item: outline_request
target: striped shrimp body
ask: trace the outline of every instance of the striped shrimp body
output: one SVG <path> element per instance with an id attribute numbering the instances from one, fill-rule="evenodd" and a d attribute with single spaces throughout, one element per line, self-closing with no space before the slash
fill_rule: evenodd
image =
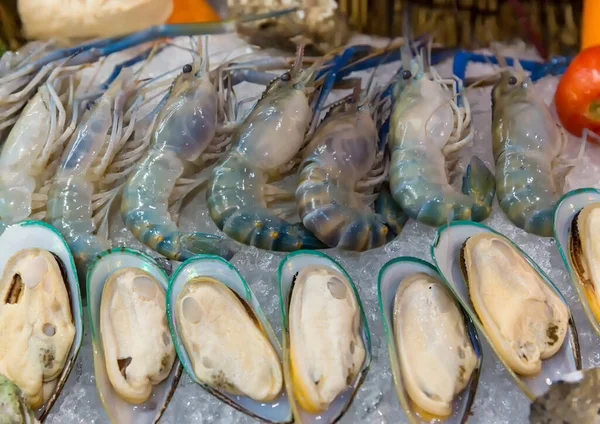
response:
<path id="1" fill-rule="evenodd" d="M 380 246 L 391 240 L 396 235 L 384 221 L 383 217 L 373 212 L 368 199 L 375 196 L 369 189 L 378 184 L 387 176 L 378 149 L 377 127 L 367 102 L 358 103 L 356 98 L 332 108 L 319 126 L 306 150 L 310 153 L 302 163 L 296 197 L 299 213 L 304 226 L 328 246 L 357 251 L 363 251 Z"/>
<path id="2" fill-rule="evenodd" d="M 290 251 L 304 248 L 309 249 L 326 247 L 301 224 L 291 224 L 269 208 L 275 202 L 293 199 L 293 194 L 268 184 L 269 180 L 278 180 L 305 144 L 305 135 L 313 119 L 314 114 L 310 104 L 309 94 L 321 62 L 316 63 L 306 70 L 300 70 L 301 48 L 293 68 L 268 86 L 264 94 L 239 128 L 233 133 L 231 149 L 212 171 L 207 196 L 208 211 L 216 225 L 232 238 L 242 243 L 269 250 Z"/>
<path id="3" fill-rule="evenodd" d="M 446 85 L 456 80 L 442 80 L 432 67 L 426 74 L 419 57 L 411 60 L 411 68 L 403 70 L 397 85 L 391 119 L 389 143 L 391 152 L 390 177 L 390 187 L 394 199 L 408 216 L 424 224 L 437 227 L 454 220 L 465 220 L 482 221 L 490 215 L 494 193 L 494 177 L 479 158 L 473 156 L 463 179 L 461 193 L 449 183 L 457 169 L 459 149 L 473 141 L 468 101 L 463 97 L 464 107 L 459 107 L 451 98 L 451 94 Z"/>
<path id="4" fill-rule="evenodd" d="M 49 179 L 53 176 L 65 143 L 75 129 L 77 118 L 77 109 L 73 108 L 74 92 L 74 76 L 68 76 L 47 83 L 40 87 L 37 92 L 28 103 L 7 138 L 0 153 L 0 234 L 5 226 L 28 218 L 43 219 L 45 215 Z"/>
<path id="5" fill-rule="evenodd" d="M 226 240 L 219 236 L 197 232 L 189 233 L 181 232 L 176 222 L 176 211 L 172 207 L 174 198 L 179 199 L 202 181 L 198 174 L 211 158 L 218 157 L 226 145 L 216 137 L 219 117 L 219 97 L 208 72 L 208 57 L 197 56 L 193 64 L 186 65 L 174 83 L 166 103 L 159 114 L 148 153 L 126 184 L 121 205 L 121 214 L 127 227 L 140 241 L 171 260 L 183 261 L 198 253 L 216 254 L 230 259 L 233 253 Z"/>
<path id="6" fill-rule="evenodd" d="M 125 75 L 121 75 L 82 118 L 82 120 L 64 152 L 50 189 L 47 214 L 47 220 L 63 234 L 74 255 L 82 281 L 84 281 L 89 263 L 96 255 L 110 246 L 106 233 L 99 232 L 100 222 L 107 220 L 108 206 L 117 192 L 106 182 L 115 179 L 113 174 L 109 172 L 114 161 L 128 163 L 139 154 L 139 146 L 148 145 L 147 140 L 129 140 L 133 133 L 136 119 L 136 109 L 139 102 L 133 101 L 135 92 Z M 124 171 L 120 168 L 119 175 Z M 129 147 L 124 147 L 126 141 Z"/>
<path id="7" fill-rule="evenodd" d="M 503 211 L 514 224 L 525 231 L 546 237 L 553 236 L 553 218 L 555 206 L 561 195 L 564 174 L 560 175 L 565 167 L 561 167 L 562 157 L 567 140 L 565 133 L 552 116 L 547 106 L 532 93 L 532 82 L 517 73 L 504 72 L 492 92 L 493 151 L 496 167 L 496 181 L 498 200 Z"/>

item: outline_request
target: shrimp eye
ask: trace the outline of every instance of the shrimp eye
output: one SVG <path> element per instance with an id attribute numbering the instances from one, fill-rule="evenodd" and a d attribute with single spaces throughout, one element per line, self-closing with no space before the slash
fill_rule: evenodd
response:
<path id="1" fill-rule="evenodd" d="M 186 64 L 183 68 L 183 70 L 182 68 L 183 73 L 188 73 L 192 72 L 192 65 L 190 64 Z"/>
<path id="2" fill-rule="evenodd" d="M 516 77 L 511 75 L 508 79 L 508 84 L 511 85 L 515 85 L 517 83 L 517 79 Z"/>
<path id="3" fill-rule="evenodd" d="M 286 72 L 281 75 L 281 80 L 285 82 L 290 81 L 291 79 L 291 74 L 288 72 Z"/>
<path id="4" fill-rule="evenodd" d="M 412 74 L 410 70 L 403 70 L 402 73 L 402 78 L 405 80 L 407 80 L 411 78 L 412 76 Z"/>

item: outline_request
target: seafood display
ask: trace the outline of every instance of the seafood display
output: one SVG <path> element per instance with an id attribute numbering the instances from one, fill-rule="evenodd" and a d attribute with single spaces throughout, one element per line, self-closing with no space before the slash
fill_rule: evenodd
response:
<path id="1" fill-rule="evenodd" d="M 501 361 L 530 399 L 535 399 L 544 389 L 546 380 L 581 368 L 581 362 L 576 328 L 566 301 L 537 265 L 507 238 L 480 224 L 465 222 L 456 222 L 440 229 L 432 247 L 432 256 L 437 267 L 464 308 L 486 338 Z"/>
<path id="2" fill-rule="evenodd" d="M 455 93 L 450 91 L 446 86 L 460 87 L 460 82 L 442 79 L 432 66 L 425 65 L 423 57 L 417 56 L 410 59 L 410 67 L 403 70 L 395 88 L 395 100 L 391 113 L 389 144 L 391 153 L 390 174 L 390 188 L 394 199 L 408 216 L 424 224 L 437 227 L 455 220 L 466 220 L 481 221 L 487 218 L 491 212 L 495 186 L 493 175 L 479 158 L 472 157 L 463 179 L 462 192 L 457 192 L 449 182 L 456 176 L 460 149 L 472 143 L 473 134 L 469 103 L 464 95 L 460 107 L 454 99 Z"/>
<path id="3" fill-rule="evenodd" d="M 83 336 L 81 302 L 77 277 L 72 257 L 63 238 L 52 227 L 37 221 L 26 221 L 9 227 L 0 237 L 0 290 L 3 301 L 0 307 L 0 373 L 16 385 L 29 406 L 40 421 L 45 418 L 57 399 L 73 367 Z M 6 391 L 11 388 L 5 385 Z"/>
<path id="4" fill-rule="evenodd" d="M 90 267 L 87 280 L 88 307 L 92 331 L 95 375 L 98 391 L 107 413 L 114 423 L 156 423 L 164 412 L 174 392 L 181 374 L 181 366 L 176 359 L 175 349 L 167 323 L 166 298 L 168 276 L 151 258 L 140 252 L 130 249 L 120 248 L 102 252 Z"/>
<path id="5" fill-rule="evenodd" d="M 577 291 L 589 321 L 596 332 L 600 335 L 600 300 L 598 296 L 600 280 L 598 273 L 598 266 L 600 259 L 597 243 L 598 233 L 600 226 L 598 219 L 600 208 L 600 191 L 590 188 L 586 189 L 575 190 L 564 195 L 557 205 L 554 216 L 554 236 L 566 267 L 569 272 L 573 283 Z"/>
<path id="6" fill-rule="evenodd" d="M 492 91 L 492 145 L 496 168 L 496 184 L 498 200 L 503 211 L 514 224 L 528 232 L 545 237 L 552 237 L 554 212 L 555 206 L 563 190 L 564 179 L 573 165 L 564 159 L 564 153 L 568 139 L 564 131 L 552 116 L 546 104 L 532 93 L 532 83 L 523 73 L 505 71 Z"/>
<path id="7" fill-rule="evenodd" d="M 268 180 L 278 180 L 295 166 L 294 159 L 304 145 L 307 132 L 315 114 L 311 107 L 309 92 L 315 91 L 313 85 L 323 61 L 318 61 L 306 69 L 301 69 L 303 50 L 300 46 L 295 62 L 290 71 L 283 74 L 268 86 L 263 95 L 243 122 L 232 135 L 231 148 L 212 171 L 207 190 L 207 202 L 210 215 L 217 226 L 234 240 L 268 250 L 288 251 L 326 247 L 314 235 L 300 224 L 291 224 L 269 209 L 269 204 L 292 198 L 293 194 L 267 183 Z"/>
<path id="8" fill-rule="evenodd" d="M 279 282 L 280 298 L 283 317 L 284 369 L 288 394 L 293 401 L 292 407 L 296 421 L 305 423 L 316 422 L 332 423 L 338 420 L 348 408 L 353 397 L 365 376 L 371 359 L 371 349 L 369 332 L 361 303 L 351 279 L 339 265 L 324 254 L 308 251 L 298 251 L 287 256 L 281 263 L 279 270 Z"/>
<path id="9" fill-rule="evenodd" d="M 244 280 L 233 266 L 218 256 L 199 255 L 183 263 L 171 278 L 167 300 L 167 307 L 172 335 L 176 343 L 177 352 L 187 372 L 193 380 L 218 398 L 254 418 L 273 423 L 291 422 L 290 406 L 284 391 L 279 345 L 258 303 Z"/>
<path id="10" fill-rule="evenodd" d="M 376 123 L 373 115 L 377 112 L 375 106 L 380 100 L 376 92 L 360 98 L 360 85 L 351 98 L 331 108 L 315 132 L 305 150 L 308 154 L 300 166 L 298 186 L 296 190 L 296 200 L 300 217 L 304 226 L 329 247 L 336 247 L 346 250 L 362 251 L 378 247 L 388 242 L 397 235 L 396 230 L 401 227 L 405 221 L 388 226 L 383 216 L 376 214 L 369 208 L 370 198 L 377 197 L 377 193 L 373 194 L 373 188 L 385 179 L 387 169 L 382 151 L 378 151 L 378 132 Z"/>
<path id="11" fill-rule="evenodd" d="M 526 397 L 533 402 L 532 421 L 557 408 L 540 399 L 553 381 L 567 379 L 582 366 L 577 329 L 568 302 L 540 267 L 522 251 L 552 233 L 592 326 L 600 333 L 599 258 L 600 190 L 579 189 L 558 198 L 575 160 L 566 159 L 567 141 L 546 106 L 531 90 L 532 83 L 560 64 L 526 62 L 527 78 L 517 59 L 494 75 L 492 131 L 477 138 L 476 152 L 492 137 L 496 177 L 479 158 L 468 153 L 484 116 L 473 123 L 469 98 L 481 113 L 475 94 L 437 63 L 452 51 L 432 46 L 428 37 L 391 42 L 384 47 L 340 41 L 346 34 L 312 40 L 317 57 L 305 55 L 312 41 L 296 38 L 295 57 L 249 46 L 240 39 L 220 50 L 218 38 L 205 37 L 169 41 L 180 34 L 229 32 L 244 22 L 256 21 L 259 35 L 297 29 L 275 19 L 288 13 L 288 22 L 314 19 L 292 9 L 207 24 L 168 25 L 66 48 L 55 41 L 30 43 L 0 58 L 0 422 L 70 421 L 71 407 L 88 398 L 91 410 L 100 408 L 94 392 L 105 409 L 97 419 L 127 424 L 185 420 L 214 408 L 267 423 L 329 423 L 372 419 L 382 396 L 373 392 L 381 376 L 364 385 L 372 360 L 382 361 L 381 349 L 387 347 L 399 405 L 411 424 L 433 423 L 462 424 L 470 418 L 480 379 L 486 342 Z M 94 376 L 83 358 L 75 365 L 84 334 L 81 292 L 85 292 L 91 340 Z M 367 316 L 377 325 L 376 292 L 387 344 L 372 343 Z M 269 321 L 277 301 L 273 284 L 276 265 L 282 324 L 280 341 Z M 519 230 L 495 212 L 490 222 L 516 241 L 477 222 L 489 218 L 497 187 L 500 207 Z M 553 267 L 558 257 L 547 239 L 541 265 Z M 401 254 L 429 248 L 435 265 Z M 184 369 L 194 383 L 174 395 Z M 182 409 L 181 396 L 206 399 Z M 455 65 L 453 72 L 472 59 L 465 51 Z M 438 228 L 432 246 L 426 231 L 424 225 Z M 551 270 L 553 279 L 565 290 L 560 270 Z M 340 263 L 317 250 L 330 248 Z M 390 383 L 389 366 L 377 369 Z M 322 34 L 331 30 L 323 27 L 307 31 Z M 581 335 L 587 349 L 589 329 Z M 267 40 L 285 46 L 289 40 Z M 138 243 L 143 252 L 125 246 Z M 381 265 L 376 288 L 373 277 Z M 403 229 L 409 217 L 417 221 Z"/>
<path id="12" fill-rule="evenodd" d="M 476 391 L 481 365 L 481 348 L 474 325 L 464 314 L 432 265 L 413 257 L 400 257 L 387 263 L 380 272 L 378 285 L 380 306 L 386 330 L 392 367 L 400 401 L 412 423 L 438 419 L 447 422 L 462 422 L 466 419 Z"/>

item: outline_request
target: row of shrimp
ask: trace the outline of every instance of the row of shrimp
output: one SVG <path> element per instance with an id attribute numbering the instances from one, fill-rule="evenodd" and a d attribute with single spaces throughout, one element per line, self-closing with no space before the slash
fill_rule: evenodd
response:
<path id="1" fill-rule="evenodd" d="M 206 46 L 192 63 L 183 67 L 159 105 L 146 114 L 140 113 L 152 85 L 125 69 L 84 100 L 75 96 L 81 65 L 55 67 L 13 123 L 0 156 L 0 222 L 4 225 L 28 218 L 46 219 L 62 233 L 72 249 L 83 276 L 91 259 L 110 246 L 107 229 L 111 207 L 119 197 L 123 222 L 138 240 L 167 258 L 182 261 L 202 252 L 230 258 L 236 246 L 220 235 L 181 231 L 177 222 L 184 197 L 205 182 L 208 211 L 215 224 L 232 240 L 270 250 L 285 251 L 334 247 L 358 252 L 381 246 L 398 235 L 409 217 L 430 226 L 439 226 L 454 220 L 484 220 L 490 215 L 496 184 L 501 206 L 519 227 L 544 235 L 545 222 L 537 214 L 529 193 L 545 183 L 546 164 L 550 170 L 564 143 L 547 132 L 556 149 L 523 154 L 530 132 L 519 133 L 523 119 L 547 128 L 544 105 L 536 104 L 539 120 L 524 118 L 523 107 L 533 114 L 527 83 L 505 73 L 494 90 L 494 151 L 497 162 L 497 182 L 482 161 L 474 156 L 467 168 L 460 191 L 451 184 L 458 173 L 459 152 L 473 141 L 470 107 L 457 79 L 443 79 L 424 59 L 409 48 L 403 48 L 404 65 L 388 86 L 363 89 L 355 83 L 352 94 L 329 108 L 324 118 L 320 119 L 328 81 L 349 62 L 337 51 L 316 60 L 306 69 L 301 47 L 290 69 L 269 82 L 263 94 L 246 116 L 239 119 L 232 84 L 235 66 L 210 71 Z M 278 182 L 290 174 L 297 177 L 295 193 L 281 188 Z M 538 175 L 520 180 L 539 161 Z M 279 67 L 288 60 L 269 59 Z M 519 154 L 520 168 L 509 155 Z M 263 82 L 270 74 L 252 75 Z M 289 219 L 297 212 L 299 223 Z M 533 138 L 545 136 L 536 130 Z"/>
<path id="2" fill-rule="evenodd" d="M 490 216 L 496 189 L 501 208 L 518 227 L 541 236 L 551 236 L 554 207 L 561 193 L 563 180 L 574 162 L 564 159 L 566 138 L 544 103 L 531 90 L 532 83 L 521 69 L 503 69 L 493 90 L 493 149 L 497 173 L 496 178 L 480 158 L 473 156 L 465 171 L 460 189 L 453 183 L 460 172 L 459 159 L 461 151 L 473 143 L 474 134 L 469 103 L 461 81 L 456 78 L 443 78 L 426 61 L 426 56 L 406 47 L 402 53 L 409 58 L 391 83 L 393 90 L 388 136 L 377 134 L 383 119 L 377 119 L 381 97 L 357 91 L 345 101 L 334 105 L 313 132 L 317 111 L 311 110 L 306 88 L 313 70 L 284 72 L 265 92 L 264 96 L 233 136 L 232 148 L 212 172 L 207 197 L 209 212 L 218 227 L 236 241 L 268 250 L 287 251 L 336 247 L 347 250 L 363 251 L 383 245 L 399 234 L 408 218 L 436 227 L 458 220 L 483 221 Z M 298 181 L 295 195 L 272 185 L 286 174 L 298 157 L 300 165 L 297 170 Z M 286 219 L 289 209 L 271 206 L 294 198 L 300 222 L 292 223 Z"/>

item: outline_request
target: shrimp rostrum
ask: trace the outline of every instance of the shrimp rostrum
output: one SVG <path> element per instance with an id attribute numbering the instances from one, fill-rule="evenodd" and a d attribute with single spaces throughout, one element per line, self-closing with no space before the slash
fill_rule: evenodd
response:
<path id="1" fill-rule="evenodd" d="M 279 203 L 293 200 L 295 195 L 268 183 L 278 180 L 297 163 L 296 159 L 305 142 L 306 136 L 315 114 L 311 103 L 315 79 L 322 64 L 321 59 L 305 70 L 301 69 L 302 48 L 299 48 L 297 59 L 290 71 L 284 73 L 267 87 L 263 95 L 243 122 L 233 134 L 231 148 L 212 171 L 208 186 L 207 203 L 211 217 L 218 227 L 234 240 L 268 250 L 283 251 L 324 248 L 324 244 L 300 223 L 293 224 L 284 219 L 286 211 L 279 212 L 269 207 Z"/>
<path id="2" fill-rule="evenodd" d="M 433 67 L 428 67 L 418 54 L 410 60 L 410 65 L 401 70 L 395 89 L 388 144 L 391 151 L 390 176 L 390 188 L 394 199 L 408 216 L 424 224 L 437 227 L 455 220 L 466 220 L 481 221 L 487 218 L 491 211 L 495 188 L 494 176 L 479 158 L 473 156 L 463 178 L 461 191 L 457 190 L 451 183 L 457 172 L 460 149 L 472 143 L 473 135 L 469 103 L 463 95 L 461 107 L 455 100 L 460 84 L 456 79 L 442 79 Z M 453 93 L 449 87 L 455 88 Z"/>
<path id="3" fill-rule="evenodd" d="M 504 71 L 492 91 L 492 123 L 493 151 L 496 167 L 496 183 L 498 200 L 503 211 L 514 224 L 525 231 L 546 237 L 552 236 L 555 205 L 562 194 L 565 174 L 573 167 L 564 157 L 567 140 L 566 133 L 552 116 L 546 104 L 533 93 L 531 81 L 521 69 L 514 72 Z"/>
<path id="4" fill-rule="evenodd" d="M 299 213 L 305 227 L 327 245 L 347 250 L 362 251 L 378 247 L 392 240 L 406 221 L 406 217 L 392 225 L 388 225 L 385 217 L 373 211 L 371 205 L 377 195 L 376 188 L 387 176 L 387 166 L 383 152 L 379 150 L 378 128 L 376 112 L 381 109 L 377 107 L 381 97 L 375 93 L 360 99 L 360 85 L 355 92 L 348 100 L 332 107 L 317 129 L 306 149 L 308 154 L 302 163 L 296 197 Z"/>

